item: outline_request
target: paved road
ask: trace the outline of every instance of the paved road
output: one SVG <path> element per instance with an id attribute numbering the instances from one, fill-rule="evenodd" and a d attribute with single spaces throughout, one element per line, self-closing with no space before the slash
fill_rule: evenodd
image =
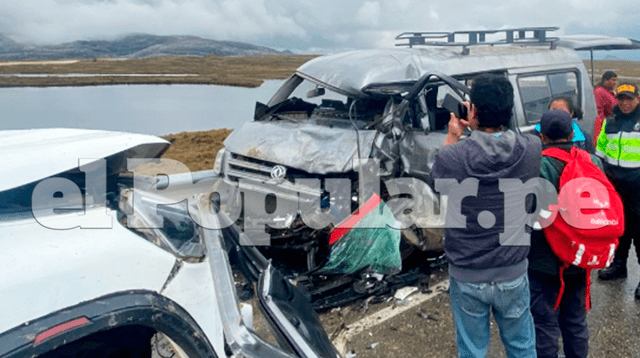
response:
<path id="1" fill-rule="evenodd" d="M 593 272 L 592 301 L 593 307 L 588 316 L 588 321 L 590 332 L 590 352 L 593 357 L 640 357 L 640 300 L 634 299 L 634 292 L 640 280 L 640 271 L 635 255 L 630 254 L 629 263 L 629 278 L 613 281 L 599 281 Z"/>
<path id="2" fill-rule="evenodd" d="M 357 358 L 389 357 L 456 357 L 453 327 L 451 318 L 448 292 L 431 295 L 427 300 L 422 294 L 414 295 L 412 301 L 398 303 L 386 307 L 379 316 L 374 307 L 357 322 L 352 323 L 333 342 L 344 348 L 343 354 L 352 349 Z M 634 254 L 629 261 L 629 278 L 620 280 L 604 282 L 598 280 L 596 271 L 592 272 L 592 311 L 587 315 L 590 332 L 590 357 L 640 357 L 640 300 L 634 300 L 634 291 L 640 280 L 640 269 Z M 493 325 L 492 343 L 488 357 L 505 357 L 495 325 Z"/>

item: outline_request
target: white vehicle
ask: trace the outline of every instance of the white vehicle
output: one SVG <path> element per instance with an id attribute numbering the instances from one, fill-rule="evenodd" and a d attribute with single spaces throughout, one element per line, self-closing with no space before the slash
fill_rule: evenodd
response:
<path id="1" fill-rule="evenodd" d="M 151 341 L 161 335 L 171 344 L 176 356 L 191 357 L 339 357 L 319 322 L 306 297 L 281 276 L 255 249 L 238 245 L 241 233 L 232 226 L 223 231 L 196 225 L 192 217 L 213 209 L 206 193 L 214 180 L 212 172 L 166 176 L 164 181 L 149 177 L 151 185 L 140 189 L 138 179 L 126 173 L 128 159 L 159 157 L 170 143 L 153 136 L 112 132 L 64 129 L 0 131 L 3 173 L 0 186 L 0 357 L 151 357 Z M 228 257 L 228 252 L 234 252 L 249 281 L 256 283 L 258 306 L 272 329 L 275 342 L 269 342 L 257 335 L 251 327 L 253 307 L 239 302 Z M 168 198 L 158 194 L 169 184 L 175 197 L 189 195 L 194 214 L 189 215 L 186 204 L 158 206 Z"/>

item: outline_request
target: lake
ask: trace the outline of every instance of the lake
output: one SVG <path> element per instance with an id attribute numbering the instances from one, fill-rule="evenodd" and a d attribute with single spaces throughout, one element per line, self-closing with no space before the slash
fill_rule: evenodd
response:
<path id="1" fill-rule="evenodd" d="M 110 86 L 23 88 L 0 88 L 0 130 L 60 127 L 109 130 L 159 135 L 189 131 L 198 131 L 222 128 L 238 129 L 244 122 L 252 120 L 256 101 L 266 103 L 284 81 L 265 81 L 260 88 L 249 88 L 209 85 L 118 85 Z"/>

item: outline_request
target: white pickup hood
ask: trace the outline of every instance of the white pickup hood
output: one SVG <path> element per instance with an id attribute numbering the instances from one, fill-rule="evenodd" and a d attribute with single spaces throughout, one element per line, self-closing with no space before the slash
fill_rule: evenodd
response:
<path id="1" fill-rule="evenodd" d="M 93 130 L 56 128 L 52 129 L 41 129 L 0 131 L 0 165 L 2 172 L 0 179 L 0 191 L 11 189 L 67 171 L 78 167 L 79 159 L 96 159 L 105 158 L 128 150 L 132 153 L 128 157 L 157 157 L 166 149 L 169 143 L 161 138 L 149 135 Z"/>

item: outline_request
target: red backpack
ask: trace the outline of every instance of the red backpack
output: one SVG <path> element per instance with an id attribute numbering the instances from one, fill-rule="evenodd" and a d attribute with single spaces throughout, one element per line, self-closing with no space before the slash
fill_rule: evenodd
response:
<path id="1" fill-rule="evenodd" d="M 566 164 L 560 178 L 558 198 L 558 204 L 548 207 L 552 215 L 543 223 L 547 224 L 543 230 L 545 237 L 554 252 L 563 263 L 560 269 L 561 285 L 555 308 L 559 306 L 564 290 L 563 274 L 565 269 L 572 265 L 586 269 L 586 311 L 591 309 L 590 288 L 590 270 L 607 267 L 612 263 L 619 237 L 624 233 L 624 213 L 621 198 L 607 177 L 593 162 L 588 152 L 572 147 L 570 152 L 557 148 L 549 148 L 542 151 L 542 155 L 560 160 Z"/>

